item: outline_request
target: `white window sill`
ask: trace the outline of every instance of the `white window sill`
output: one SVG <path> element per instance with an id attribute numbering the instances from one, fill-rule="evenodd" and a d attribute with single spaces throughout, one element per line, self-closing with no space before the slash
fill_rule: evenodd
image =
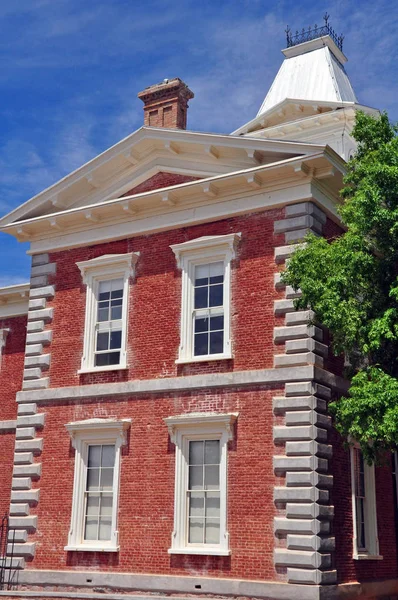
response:
<path id="1" fill-rule="evenodd" d="M 82 552 L 80 551 L 97 552 L 119 552 L 119 546 L 92 545 L 86 544 L 80 544 L 82 545 L 70 546 L 65 546 L 64 549 L 66 551 L 77 551 Z"/>
<path id="2" fill-rule="evenodd" d="M 223 360 L 229 360 L 233 358 L 232 354 L 215 354 L 213 355 L 204 355 L 186 358 L 180 358 L 175 361 L 175 364 L 187 364 L 201 362 L 205 362 Z"/>
<path id="3" fill-rule="evenodd" d="M 360 553 L 358 554 L 354 554 L 353 557 L 354 560 L 383 560 L 383 556 L 381 555 L 375 555 L 364 553 Z"/>
<path id="4" fill-rule="evenodd" d="M 78 369 L 77 374 L 86 374 L 91 373 L 106 372 L 113 371 L 128 370 L 129 368 L 128 366 L 124 365 L 112 365 L 108 366 L 87 368 Z"/>
<path id="5" fill-rule="evenodd" d="M 175 554 L 198 555 L 206 555 L 223 556 L 227 556 L 231 555 L 231 550 L 227 550 L 219 548 L 215 548 L 197 547 L 187 547 L 185 548 L 170 548 L 168 551 L 169 554 Z"/>

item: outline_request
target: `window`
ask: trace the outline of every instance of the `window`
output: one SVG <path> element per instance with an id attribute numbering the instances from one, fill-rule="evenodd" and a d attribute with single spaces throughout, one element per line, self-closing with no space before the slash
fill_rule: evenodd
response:
<path id="1" fill-rule="evenodd" d="M 9 333 L 9 329 L 3 328 L 4 329 L 0 329 L 0 366 L 1 368 L 2 356 L 4 347 L 5 347 L 7 335 Z"/>
<path id="2" fill-rule="evenodd" d="M 351 468 L 352 490 L 354 537 L 354 558 L 356 559 L 373 558 L 371 559 L 379 558 L 378 553 L 377 523 L 374 470 L 374 465 L 368 465 L 365 461 L 359 446 L 355 446 L 350 449 L 351 455 Z"/>
<path id="3" fill-rule="evenodd" d="M 73 445 L 76 450 L 75 459 L 75 467 L 71 522 L 68 543 L 64 550 L 95 551 L 118 551 L 117 513 L 120 470 L 120 453 L 121 447 L 125 442 L 125 433 L 131 422 L 128 418 L 118 421 L 111 419 L 92 419 L 85 421 L 71 423 L 65 426 L 71 435 Z"/>
<path id="4" fill-rule="evenodd" d="M 77 263 L 87 287 L 84 344 L 82 361 L 80 373 L 116 369 L 127 368 L 127 319 L 128 313 L 129 279 L 133 274 L 133 268 L 138 258 L 138 252 L 118 255 L 106 255 L 87 261 Z"/>
<path id="5" fill-rule="evenodd" d="M 235 249 L 241 234 L 202 237 L 188 242 L 171 246 L 182 272 L 181 333 L 178 363 L 192 362 L 215 359 L 228 359 L 232 357 L 230 326 L 231 278 L 231 261 L 235 256 Z"/>
<path id="6" fill-rule="evenodd" d="M 238 415 L 234 413 L 228 414 L 194 413 L 165 419 L 172 440 L 176 446 L 174 530 L 172 536 L 172 543 L 169 553 L 183 554 L 230 555 L 227 525 L 227 448 L 228 440 L 232 439 L 233 424 Z"/>

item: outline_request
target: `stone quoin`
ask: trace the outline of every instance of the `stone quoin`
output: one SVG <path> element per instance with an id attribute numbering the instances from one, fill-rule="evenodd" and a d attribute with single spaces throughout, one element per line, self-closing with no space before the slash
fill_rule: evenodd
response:
<path id="1" fill-rule="evenodd" d="M 0 219 L 0 230 L 30 244 L 31 282 L 0 289 L 0 384 L 2 404 L 0 427 L 0 516 L 9 514 L 9 542 L 0 572 L 13 578 L 13 592 L 0 591 L 2 597 L 129 598 L 161 594 L 276 599 L 398 598 L 396 469 L 393 461 L 377 467 L 366 465 L 358 448 L 347 449 L 332 426 L 327 403 L 347 391 L 342 359 L 331 354 L 327 330 L 311 323 L 311 311 L 295 311 L 294 300 L 301 292 L 282 285 L 280 274 L 287 260 L 309 231 L 331 239 L 342 231 L 337 210 L 346 162 L 355 150 L 352 130 L 358 109 L 377 115 L 377 110 L 359 104 L 345 70 L 342 43 L 327 23 L 301 41 L 288 36 L 283 63 L 256 117 L 229 135 L 187 131 L 187 104 L 195 95 L 180 78 L 168 79 L 137 94 L 144 104 L 144 126 L 85 165 Z"/>

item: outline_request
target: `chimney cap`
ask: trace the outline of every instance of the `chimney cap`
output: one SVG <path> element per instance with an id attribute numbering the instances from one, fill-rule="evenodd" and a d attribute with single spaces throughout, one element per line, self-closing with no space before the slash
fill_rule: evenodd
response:
<path id="1" fill-rule="evenodd" d="M 155 98 L 160 96 L 164 94 L 175 93 L 182 96 L 187 100 L 194 98 L 194 94 L 189 88 L 179 77 L 170 79 L 166 78 L 161 82 L 150 86 L 138 93 L 138 97 L 145 103 L 151 98 Z"/>

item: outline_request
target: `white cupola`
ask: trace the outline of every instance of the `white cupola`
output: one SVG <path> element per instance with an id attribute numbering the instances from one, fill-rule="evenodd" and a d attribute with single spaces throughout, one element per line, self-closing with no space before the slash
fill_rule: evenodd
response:
<path id="1" fill-rule="evenodd" d="M 373 113 L 377 110 L 359 105 L 354 91 L 344 67 L 347 59 L 342 50 L 344 36 L 337 36 L 329 23 L 327 13 L 324 17 L 324 25 L 292 34 L 291 30 L 287 28 L 287 47 L 282 52 L 285 58 L 255 118 L 232 134 L 296 141 L 306 141 L 329 145 L 347 160 L 355 148 L 355 142 L 350 134 L 355 120 L 355 114 L 358 109 Z"/>

